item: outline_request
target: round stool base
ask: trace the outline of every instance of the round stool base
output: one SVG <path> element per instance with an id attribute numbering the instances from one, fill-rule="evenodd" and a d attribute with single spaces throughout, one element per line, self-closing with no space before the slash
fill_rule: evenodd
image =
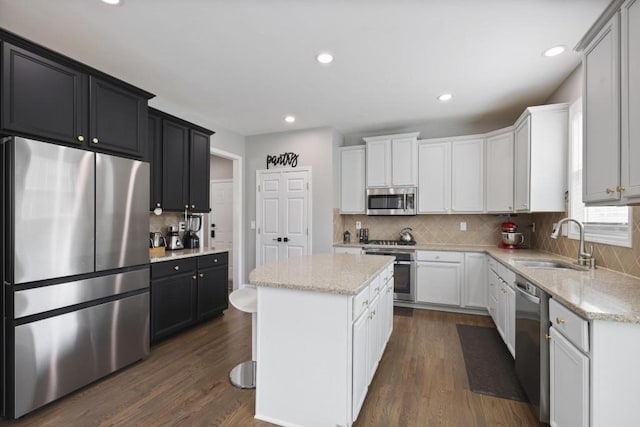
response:
<path id="1" fill-rule="evenodd" d="M 232 385 L 239 388 L 246 389 L 254 389 L 256 386 L 256 365 L 255 361 L 247 361 L 239 364 L 231 370 L 229 375 L 229 379 Z"/>

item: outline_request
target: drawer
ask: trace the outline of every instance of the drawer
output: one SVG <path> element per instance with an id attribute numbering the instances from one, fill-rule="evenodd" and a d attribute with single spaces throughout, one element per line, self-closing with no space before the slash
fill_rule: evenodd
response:
<path id="1" fill-rule="evenodd" d="M 153 280 L 174 275 L 192 272 L 196 270 L 196 258 L 186 258 L 184 259 L 180 259 L 173 261 L 166 261 L 151 264 L 151 279 Z"/>
<path id="2" fill-rule="evenodd" d="M 202 256 L 197 257 L 197 265 L 198 269 L 207 268 L 214 266 L 225 264 L 228 264 L 228 251 L 220 253 Z"/>
<path id="3" fill-rule="evenodd" d="M 589 332 L 588 321 L 579 316 L 553 299 L 550 299 L 549 306 L 549 313 L 550 321 L 557 330 L 563 334 L 566 338 L 583 351 L 589 353 Z"/>
<path id="4" fill-rule="evenodd" d="M 362 313 L 368 309 L 370 298 L 369 299 L 370 293 L 370 289 L 371 285 L 368 285 L 353 298 L 353 320 L 357 319 Z"/>
<path id="5" fill-rule="evenodd" d="M 464 253 L 445 251 L 416 251 L 416 257 L 418 261 L 423 261 L 446 262 L 463 262 L 464 258 Z"/>

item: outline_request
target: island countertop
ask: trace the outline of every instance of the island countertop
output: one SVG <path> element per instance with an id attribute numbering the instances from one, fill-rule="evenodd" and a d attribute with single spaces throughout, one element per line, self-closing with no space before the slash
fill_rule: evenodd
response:
<path id="1" fill-rule="evenodd" d="M 279 261 L 258 266 L 250 273 L 249 280 L 251 285 L 270 287 L 303 290 L 348 295 L 355 295 L 385 268 L 393 262 L 395 258 L 390 256 L 373 256 L 350 254 L 319 254 L 289 258 Z"/>

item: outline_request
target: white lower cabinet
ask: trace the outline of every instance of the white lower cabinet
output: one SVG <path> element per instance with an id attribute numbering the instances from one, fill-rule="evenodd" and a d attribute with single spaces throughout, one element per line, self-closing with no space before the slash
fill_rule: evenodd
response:
<path id="1" fill-rule="evenodd" d="M 368 361 L 369 359 L 367 350 L 368 334 L 368 323 L 369 319 L 368 310 L 365 310 L 353 324 L 353 398 L 352 402 L 353 406 L 352 410 L 354 422 L 357 417 L 364 401 L 368 387 L 369 381 L 368 368 Z"/>
<path id="2" fill-rule="evenodd" d="M 424 303 L 439 304 L 457 306 L 461 306 L 461 292 L 464 274 L 464 254 L 453 252 L 417 251 L 416 296 L 416 301 Z"/>
<path id="3" fill-rule="evenodd" d="M 550 355 L 550 425 L 554 427 L 572 427 L 589 426 L 589 358 L 553 327 L 549 329 L 551 338 L 549 343 Z"/>
<path id="4" fill-rule="evenodd" d="M 492 258 L 488 256 L 488 278 L 487 309 L 493 320 L 499 333 L 513 357 L 515 356 L 515 273 Z"/>

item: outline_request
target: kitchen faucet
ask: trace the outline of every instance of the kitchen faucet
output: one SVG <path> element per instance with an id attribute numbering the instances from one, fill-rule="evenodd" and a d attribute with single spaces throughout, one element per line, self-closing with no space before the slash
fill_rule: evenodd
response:
<path id="1" fill-rule="evenodd" d="M 590 268 L 595 268 L 595 260 L 593 257 L 593 247 L 591 247 L 591 253 L 585 252 L 584 241 L 584 227 L 582 223 L 578 220 L 566 217 L 560 220 L 556 223 L 550 237 L 557 240 L 561 229 L 561 225 L 566 222 L 573 222 L 579 226 L 580 239 L 579 250 L 577 262 L 579 265 L 586 266 Z"/>

